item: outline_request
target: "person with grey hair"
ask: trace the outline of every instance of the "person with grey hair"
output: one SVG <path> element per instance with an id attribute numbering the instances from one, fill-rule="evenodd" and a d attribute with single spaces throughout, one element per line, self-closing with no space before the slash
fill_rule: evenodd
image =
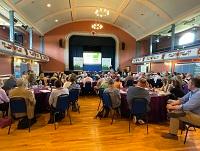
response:
<path id="1" fill-rule="evenodd" d="M 16 87 L 16 80 L 14 76 L 12 74 L 9 79 L 5 81 L 3 88 L 6 92 L 15 87 Z"/>
<path id="2" fill-rule="evenodd" d="M 108 79 L 108 89 L 107 87 L 104 91 L 104 93 L 109 93 L 111 99 L 112 107 L 113 108 L 115 109 L 116 108 L 120 106 L 121 104 L 121 98 L 119 89 L 118 89 L 114 87 L 114 83 L 113 79 L 109 78 L 111 79 Z"/>
<path id="3" fill-rule="evenodd" d="M 5 91 L 5 90 L 2 89 L 2 88 L 4 84 L 3 85 L 3 81 L 4 80 L 0 79 L 0 111 L 2 111 L 4 113 L 5 112 L 7 116 L 8 113 L 9 99 Z"/>
<path id="4" fill-rule="evenodd" d="M 21 97 L 25 99 L 27 108 L 27 113 L 20 114 L 16 114 L 15 117 L 21 117 L 25 115 L 27 115 L 28 119 L 33 119 L 34 117 L 34 110 L 36 102 L 34 95 L 30 90 L 26 89 L 26 83 L 22 80 L 24 79 L 18 79 L 17 82 L 17 87 L 11 90 L 10 89 L 9 96 L 10 98 L 19 97 Z"/>

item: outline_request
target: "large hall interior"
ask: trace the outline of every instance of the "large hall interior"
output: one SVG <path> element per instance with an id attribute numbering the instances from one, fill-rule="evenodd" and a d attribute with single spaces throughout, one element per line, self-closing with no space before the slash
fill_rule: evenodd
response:
<path id="1" fill-rule="evenodd" d="M 28 151 L 32 150 L 63 151 L 108 151 L 112 150 L 121 151 L 139 150 L 144 151 L 200 151 L 200 145 L 200 20 L 200 0 L 62 0 L 0 0 L 0 151 Z"/>

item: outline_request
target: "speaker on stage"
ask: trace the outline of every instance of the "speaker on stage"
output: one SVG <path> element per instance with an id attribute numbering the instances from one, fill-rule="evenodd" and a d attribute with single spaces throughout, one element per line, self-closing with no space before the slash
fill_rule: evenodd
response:
<path id="1" fill-rule="evenodd" d="M 59 47 L 61 48 L 65 48 L 65 43 L 64 39 L 59 39 Z"/>

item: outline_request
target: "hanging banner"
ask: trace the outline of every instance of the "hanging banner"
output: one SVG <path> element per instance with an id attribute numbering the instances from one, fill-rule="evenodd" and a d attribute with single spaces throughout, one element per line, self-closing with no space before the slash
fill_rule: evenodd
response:
<path id="1" fill-rule="evenodd" d="M 195 49 L 183 50 L 179 51 L 179 53 L 178 58 L 181 59 L 191 59 L 199 57 L 198 56 L 198 50 L 200 49 L 197 48 L 193 48 Z"/>
<path id="2" fill-rule="evenodd" d="M 177 51 L 175 52 L 169 52 L 164 54 L 164 60 L 176 60 L 178 56 L 178 52 Z"/>
<path id="3" fill-rule="evenodd" d="M 2 40 L 0 40 L 0 52 L 12 54 L 13 52 L 13 44 L 9 42 Z"/>
<path id="4" fill-rule="evenodd" d="M 111 58 L 102 58 L 102 69 L 103 71 L 107 71 L 110 70 L 111 62 Z"/>
<path id="5" fill-rule="evenodd" d="M 154 62 L 158 62 L 163 61 L 163 54 L 154 54 L 156 55 L 152 55 L 152 61 Z"/>
<path id="6" fill-rule="evenodd" d="M 74 70 L 83 70 L 83 58 L 81 57 L 73 57 L 73 64 Z"/>

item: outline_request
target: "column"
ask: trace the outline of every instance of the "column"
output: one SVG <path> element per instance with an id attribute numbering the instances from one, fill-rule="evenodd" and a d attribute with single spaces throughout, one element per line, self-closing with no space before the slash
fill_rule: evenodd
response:
<path id="1" fill-rule="evenodd" d="M 175 24 L 172 24 L 171 27 L 171 50 L 174 50 L 175 48 Z"/>
<path id="2" fill-rule="evenodd" d="M 152 35 L 150 35 L 150 52 L 149 52 L 151 56 L 153 52 L 153 40 L 154 36 Z M 151 62 L 150 62 L 148 67 L 148 71 L 146 72 L 151 72 Z"/>
<path id="3" fill-rule="evenodd" d="M 44 50 L 44 36 L 40 36 L 40 53 L 45 53 Z"/>
<path id="4" fill-rule="evenodd" d="M 30 26 L 29 31 L 29 49 L 33 49 L 33 30 Z"/>
<path id="5" fill-rule="evenodd" d="M 150 35 L 150 55 L 152 55 L 153 47 L 153 35 Z"/>
<path id="6" fill-rule="evenodd" d="M 10 11 L 9 12 L 9 21 L 10 25 L 9 30 L 9 39 L 11 42 L 15 42 L 14 39 L 14 11 L 12 10 Z"/>

